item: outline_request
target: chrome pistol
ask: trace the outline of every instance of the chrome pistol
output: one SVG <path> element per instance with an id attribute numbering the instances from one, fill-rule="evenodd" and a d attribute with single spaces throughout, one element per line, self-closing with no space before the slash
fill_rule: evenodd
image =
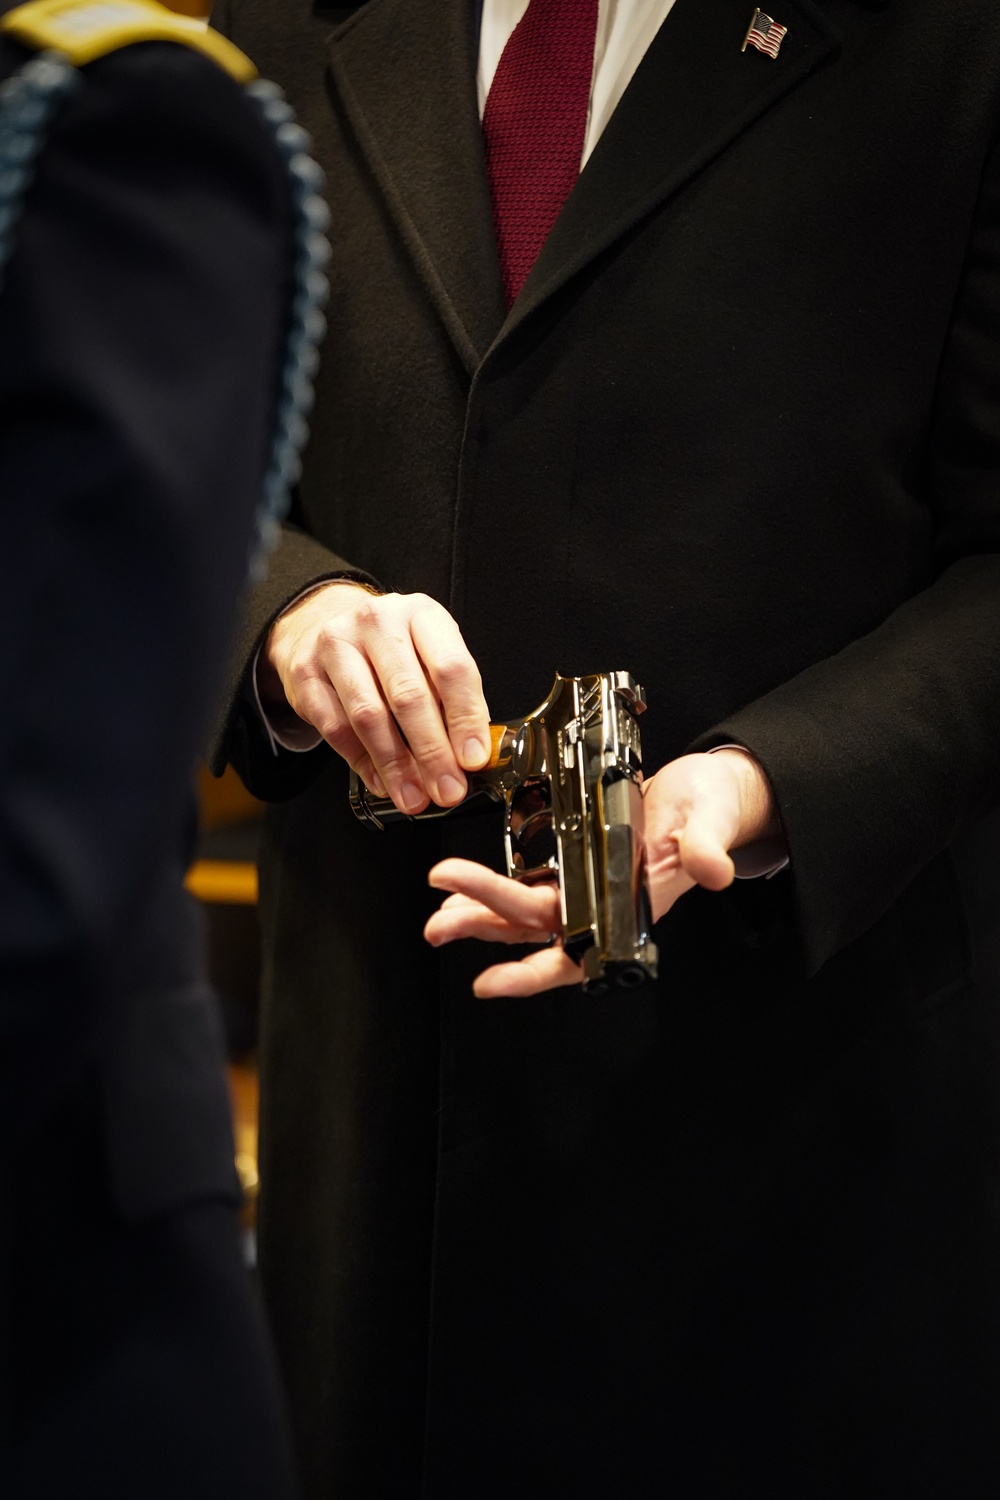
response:
<path id="1" fill-rule="evenodd" d="M 627 671 L 557 678 L 546 700 L 526 717 L 491 726 L 492 755 L 484 769 L 467 773 L 468 794 L 458 808 L 480 798 L 504 804 L 507 875 L 528 883 L 558 881 L 564 950 L 584 967 L 584 990 L 595 994 L 613 987 L 631 988 L 656 975 L 658 950 L 650 935 L 651 915 L 646 883 L 639 716 L 647 707 L 642 689 Z M 357 818 L 379 830 L 389 823 L 447 816 L 457 810 L 432 806 L 412 817 L 399 811 L 388 797 L 378 797 L 352 772 L 349 797 Z"/>

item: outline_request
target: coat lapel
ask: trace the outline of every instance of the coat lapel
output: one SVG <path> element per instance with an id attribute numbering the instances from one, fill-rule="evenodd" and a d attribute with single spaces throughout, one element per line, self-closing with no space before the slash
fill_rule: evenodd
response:
<path id="1" fill-rule="evenodd" d="M 741 46 L 754 9 L 753 0 L 677 0 L 595 149 L 506 321 L 485 169 L 475 87 L 478 32 L 475 0 L 373 0 L 333 38 L 330 68 L 346 114 L 414 262 L 466 368 L 473 373 L 492 344 L 504 339 L 569 279 L 709 163 L 774 104 L 838 52 L 839 35 L 814 0 L 773 0 L 770 9 L 788 30 L 776 60 Z M 880 7 L 886 0 L 861 0 Z"/>
<path id="2" fill-rule="evenodd" d="M 504 319 L 505 309 L 486 177 L 476 95 L 478 41 L 477 8 L 472 0 L 374 0 L 334 36 L 330 51 L 331 73 L 346 114 L 426 288 L 469 373 L 473 373 Z"/>
<path id="3" fill-rule="evenodd" d="M 799 85 L 839 49 L 839 35 L 812 0 L 772 0 L 767 9 L 788 29 L 776 60 L 742 46 L 754 8 L 753 0 L 677 0 L 637 71 L 570 196 L 501 332 L 505 337 L 571 277 L 706 166 L 785 94 Z"/>

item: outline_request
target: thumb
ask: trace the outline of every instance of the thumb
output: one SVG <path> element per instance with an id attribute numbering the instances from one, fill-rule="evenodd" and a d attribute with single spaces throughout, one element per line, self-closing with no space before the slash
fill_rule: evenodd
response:
<path id="1" fill-rule="evenodd" d="M 735 866 L 727 851 L 731 829 L 722 826 L 725 820 L 705 810 L 691 812 L 683 827 L 676 830 L 672 836 L 677 844 L 681 866 L 687 875 L 698 884 L 712 890 L 722 890 L 731 884 L 735 876 Z"/>

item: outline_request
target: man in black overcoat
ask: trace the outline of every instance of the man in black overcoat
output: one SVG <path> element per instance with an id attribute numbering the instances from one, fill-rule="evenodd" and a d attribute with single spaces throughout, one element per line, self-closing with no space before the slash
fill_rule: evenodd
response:
<path id="1" fill-rule="evenodd" d="M 499 1500 L 995 1495 L 1000 1476 L 1000 1094 L 996 994 L 973 980 L 958 847 L 996 799 L 1000 777 L 1000 12 L 992 1 L 781 0 L 777 56 L 743 44 L 753 9 L 742 0 L 677 0 L 646 49 L 511 308 L 505 307 L 477 101 L 478 8 L 468 0 L 372 0 L 353 14 L 231 0 L 226 26 L 286 84 L 315 139 L 338 209 L 331 282 L 337 332 L 327 344 L 298 512 L 248 616 L 221 752 L 270 800 L 261 879 L 266 945 L 262 1267 L 310 1496 Z M 511 979 L 470 989 L 489 956 L 474 944 L 421 949 L 426 870 L 443 854 L 499 863 L 500 828 L 488 817 L 369 832 L 351 820 L 345 758 L 411 808 L 457 800 L 487 714 L 507 718 L 534 708 L 561 673 L 623 668 L 645 684 L 644 769 L 671 809 L 651 830 L 660 980 L 631 995 L 597 998 Z M 790 862 L 770 879 L 736 881 L 726 852 L 764 833 L 780 835 Z M 686 848 L 685 800 L 713 825 L 706 863 Z M 428 929 L 436 942 L 455 933 L 453 905 Z"/>
<path id="2" fill-rule="evenodd" d="M 51 16 L 32 14 L 41 34 L 0 37 L 0 540 L 0 1182 L 0 1490 L 7 1500 L 215 1500 L 224 1494 L 280 1500 L 292 1493 L 291 1461 L 271 1363 L 243 1261 L 221 1030 L 204 972 L 199 914 L 181 884 L 191 853 L 191 776 L 227 647 L 276 425 L 275 392 L 285 356 L 293 259 L 291 185 L 272 129 L 210 51 L 220 40 L 192 44 L 161 7 L 131 5 L 123 17 L 137 44 L 121 48 L 114 7 L 75 7 L 70 42 L 93 42 L 95 60 L 77 70 L 46 61 L 25 103 L 24 82 L 46 40 Z M 47 93 L 56 76 L 69 78 L 69 93 Z"/>

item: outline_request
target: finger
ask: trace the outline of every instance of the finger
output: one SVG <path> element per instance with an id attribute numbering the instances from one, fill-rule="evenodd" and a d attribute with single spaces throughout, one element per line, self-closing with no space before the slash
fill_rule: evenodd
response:
<path id="1" fill-rule="evenodd" d="M 459 765 L 470 771 L 486 765 L 491 752 L 490 722 L 479 670 L 465 643 L 457 624 L 448 612 L 434 601 L 428 599 L 414 610 L 411 620 L 411 633 L 415 647 L 439 697 L 450 741 Z"/>
<path id="2" fill-rule="evenodd" d="M 365 640 L 367 655 L 385 702 L 403 735 L 419 772 L 422 785 L 440 806 L 453 806 L 465 797 L 467 785 L 446 730 L 442 712 L 409 634 L 382 631 Z"/>
<path id="3" fill-rule="evenodd" d="M 698 811 L 691 814 L 682 828 L 675 831 L 673 835 L 677 842 L 682 867 L 685 873 L 698 884 L 712 890 L 721 890 L 731 884 L 735 875 L 735 867 L 726 847 L 728 839 L 728 823 L 724 829 L 721 822 L 709 812 Z"/>
<path id="4" fill-rule="evenodd" d="M 440 909 L 451 908 L 461 906 L 469 906 L 480 907 L 481 903 L 461 893 L 453 893 L 445 898 Z"/>
<path id="5" fill-rule="evenodd" d="M 350 761 L 351 767 L 372 793 L 381 798 L 387 796 L 387 790 L 370 757 L 362 748 L 361 757 L 356 761 Z"/>
<path id="6" fill-rule="evenodd" d="M 300 718 L 312 725 L 361 778 L 372 792 L 381 797 L 386 795 L 386 788 L 373 763 L 371 757 L 352 729 L 347 715 L 332 684 L 316 677 L 298 687 L 294 710 Z"/>
<path id="7" fill-rule="evenodd" d="M 429 795 L 414 758 L 407 746 L 380 691 L 378 682 L 366 657 L 350 643 L 339 640 L 327 645 L 324 656 L 324 666 L 347 722 L 346 727 L 370 758 L 389 795 L 401 811 L 414 814 L 428 805 Z M 340 743 L 325 735 L 341 755 Z"/>
<path id="8" fill-rule="evenodd" d="M 681 868 L 681 860 L 679 847 L 675 838 L 671 835 L 668 840 L 659 847 L 653 848 L 648 842 L 646 848 L 648 866 L 655 867 L 662 872 L 670 872 Z"/>
<path id="9" fill-rule="evenodd" d="M 459 907 L 441 907 L 427 922 L 424 929 L 424 937 L 432 946 L 437 947 L 453 941 L 472 938 L 477 940 L 510 944 L 538 942 L 544 935 L 535 927 L 517 927 L 481 904 L 470 901 Z"/>
<path id="10" fill-rule="evenodd" d="M 551 884 L 528 886 L 507 876 L 502 876 L 482 865 L 462 859 L 450 858 L 433 867 L 428 877 L 431 888 L 462 894 L 480 902 L 514 925 L 549 933 L 558 927 L 560 920 L 558 890 Z"/>
<path id="11" fill-rule="evenodd" d="M 682 869 L 676 860 L 671 865 L 654 860 L 647 868 L 647 881 L 653 922 L 659 921 L 681 896 L 694 888 L 697 882 Z"/>
<path id="12" fill-rule="evenodd" d="M 556 947 L 538 951 L 517 962 L 505 963 L 492 966 L 479 975 L 473 984 L 473 993 L 480 998 L 519 997 L 534 995 L 553 988 L 581 984 L 583 977 L 582 966 L 572 961 L 561 948 Z"/>

